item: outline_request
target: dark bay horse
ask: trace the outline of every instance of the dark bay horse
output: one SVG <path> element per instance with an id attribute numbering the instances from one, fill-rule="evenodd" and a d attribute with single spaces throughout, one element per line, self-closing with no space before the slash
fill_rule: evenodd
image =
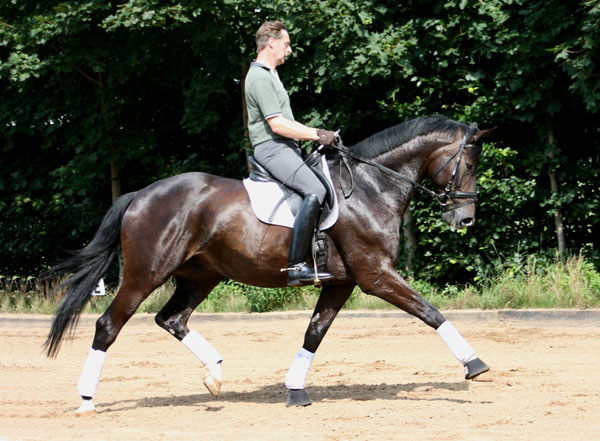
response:
<path id="1" fill-rule="evenodd" d="M 242 181 L 197 172 L 182 174 L 158 181 L 139 191 L 122 196 L 108 211 L 92 241 L 65 261 L 50 270 L 50 276 L 71 275 L 61 286 L 67 291 L 54 318 L 46 344 L 49 356 L 56 355 L 65 332 L 74 329 L 80 313 L 115 254 L 119 244 L 122 248 L 124 275 L 120 289 L 109 307 L 97 321 L 95 335 L 78 384 L 82 400 L 78 413 L 93 412 L 93 399 L 108 350 L 125 324 L 151 292 L 174 276 L 177 285 L 173 295 L 156 317 L 156 323 L 177 338 L 199 358 L 206 370 L 203 381 L 213 396 L 219 396 L 222 356 L 196 331 L 190 331 L 187 325 L 190 315 L 223 278 L 263 287 L 284 287 L 288 277 L 279 270 L 286 266 L 291 229 L 261 223 L 254 215 Z M 476 170 L 481 151 L 480 140 L 493 129 L 481 131 L 471 126 L 437 116 L 410 120 L 374 135 L 329 160 L 339 203 L 339 220 L 325 233 L 329 254 L 327 269 L 335 278 L 324 283 L 303 343 L 287 374 L 288 405 L 308 405 L 310 399 L 304 389 L 305 379 L 316 351 L 334 319 L 357 285 L 364 292 L 381 298 L 418 318 L 436 330 L 465 369 L 465 378 L 470 379 L 490 369 L 475 354 L 471 346 L 438 310 L 421 297 L 394 269 L 400 253 L 400 238 L 403 214 L 423 179 L 429 176 L 436 190 L 426 190 L 442 204 L 442 218 L 449 225 L 461 228 L 473 225 L 475 221 Z"/>

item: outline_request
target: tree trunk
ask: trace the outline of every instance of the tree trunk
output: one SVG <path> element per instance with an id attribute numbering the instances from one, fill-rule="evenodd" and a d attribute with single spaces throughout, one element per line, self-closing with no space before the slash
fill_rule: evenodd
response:
<path id="1" fill-rule="evenodd" d="M 244 131 L 245 143 L 245 147 L 244 149 L 246 158 L 247 168 L 249 169 L 248 157 L 252 146 L 250 144 L 248 134 L 248 116 L 246 104 L 245 91 L 245 79 L 249 69 L 249 66 L 246 64 L 241 64 L 241 85 L 240 83 L 241 90 L 241 98 L 242 114 Z"/>
<path id="2" fill-rule="evenodd" d="M 566 251 L 566 241 L 564 231 L 564 227 L 560 205 L 557 203 L 554 209 L 554 220 L 558 246 L 558 252 L 561 257 L 565 255 Z M 551 195 L 557 199 L 559 194 L 559 183 L 555 172 L 551 169 L 548 173 L 551 187 Z M 555 143 L 553 130 L 549 128 L 548 135 L 548 141 L 553 149 L 550 154 L 550 158 L 553 159 Z"/>
<path id="3" fill-rule="evenodd" d="M 114 203 L 117 198 L 121 196 L 121 185 L 119 169 L 117 165 L 115 155 L 111 160 L 110 166 L 111 176 L 111 188 L 112 202 Z"/>
<path id="4" fill-rule="evenodd" d="M 118 152 L 111 139 L 110 144 L 111 159 L 110 160 L 110 174 L 111 196 L 112 203 L 114 204 L 117 199 L 121 196 L 121 183 L 119 167 L 117 163 L 118 159 Z M 99 79 L 98 83 L 101 90 L 101 101 L 100 105 L 105 127 L 104 127 L 106 135 L 110 140 L 111 125 L 109 121 L 105 106 L 103 92 L 104 94 L 102 76 L 99 72 Z M 117 254 L 119 267 L 119 287 L 124 279 L 124 270 L 122 254 L 120 250 Z"/>

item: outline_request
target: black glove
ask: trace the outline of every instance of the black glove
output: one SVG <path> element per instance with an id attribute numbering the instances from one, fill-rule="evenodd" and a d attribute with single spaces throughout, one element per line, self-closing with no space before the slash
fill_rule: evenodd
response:
<path id="1" fill-rule="evenodd" d="M 318 129 L 317 134 L 318 135 L 320 144 L 327 147 L 332 146 L 336 146 L 338 142 L 336 133 L 333 131 L 326 130 L 322 129 Z"/>

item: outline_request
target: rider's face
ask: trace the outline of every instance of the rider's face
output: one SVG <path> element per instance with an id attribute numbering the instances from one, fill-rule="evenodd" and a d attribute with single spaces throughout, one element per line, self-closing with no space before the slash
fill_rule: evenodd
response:
<path id="1" fill-rule="evenodd" d="M 284 63 L 286 58 L 291 54 L 292 50 L 290 42 L 289 33 L 285 30 L 281 30 L 281 38 L 277 39 L 273 38 L 270 39 L 270 43 L 278 66 Z"/>

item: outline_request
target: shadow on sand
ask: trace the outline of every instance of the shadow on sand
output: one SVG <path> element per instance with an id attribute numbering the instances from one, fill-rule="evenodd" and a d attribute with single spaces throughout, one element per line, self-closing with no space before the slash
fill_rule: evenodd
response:
<path id="1" fill-rule="evenodd" d="M 351 400 L 360 401 L 383 400 L 436 401 L 445 401 L 456 404 L 473 403 L 469 400 L 448 398 L 446 393 L 441 393 L 437 396 L 432 396 L 432 391 L 454 391 L 458 392 L 468 390 L 470 384 L 466 381 L 458 382 L 432 382 L 397 384 L 364 384 L 321 386 L 311 386 L 307 391 L 313 402 Z M 123 400 L 106 403 L 98 402 L 98 413 L 111 412 L 139 408 L 203 406 L 206 411 L 218 412 L 224 407 L 220 403 L 235 403 L 284 404 L 287 396 L 287 390 L 281 382 L 276 384 L 266 385 L 255 390 L 244 392 L 229 392 L 225 388 L 218 399 L 213 399 L 208 393 L 173 396 L 151 397 L 135 400 Z M 420 388 L 425 392 L 423 397 L 406 395 Z M 483 401 L 479 404 L 489 404 Z"/>

